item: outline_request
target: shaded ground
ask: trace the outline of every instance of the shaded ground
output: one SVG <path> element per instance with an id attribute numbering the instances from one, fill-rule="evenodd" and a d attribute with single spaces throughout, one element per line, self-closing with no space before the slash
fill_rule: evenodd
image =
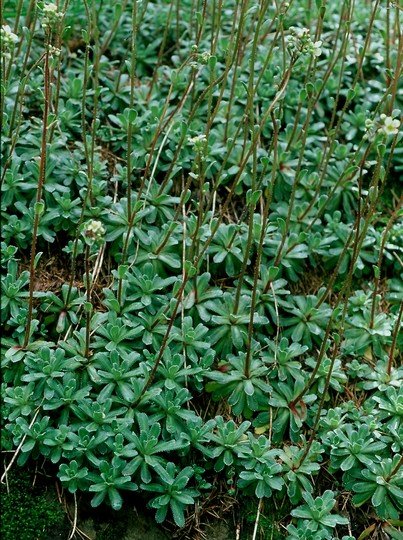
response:
<path id="1" fill-rule="evenodd" d="M 169 526 L 160 527 L 155 521 L 153 512 L 147 509 L 144 502 L 135 494 L 130 494 L 121 511 L 115 511 L 105 504 L 93 509 L 90 504 L 91 495 L 86 493 L 77 496 L 77 517 L 76 532 L 72 538 L 75 508 L 73 495 L 63 492 L 53 478 L 35 470 L 14 466 L 7 476 L 7 484 L 1 485 L 1 540 L 169 540 L 173 539 L 184 540 L 228 540 L 236 538 L 236 532 L 232 526 L 219 516 L 207 516 L 196 528 L 194 515 L 188 521 L 189 526 L 180 532 Z"/>

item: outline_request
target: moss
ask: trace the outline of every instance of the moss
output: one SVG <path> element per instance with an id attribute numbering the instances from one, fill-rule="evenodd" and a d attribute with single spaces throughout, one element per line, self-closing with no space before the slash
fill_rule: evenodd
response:
<path id="1" fill-rule="evenodd" d="M 128 528 L 129 516 L 128 508 L 124 507 L 119 511 L 115 511 L 103 504 L 102 506 L 92 511 L 96 533 L 96 540 L 110 540 L 123 539 L 125 536 Z"/>
<path id="2" fill-rule="evenodd" d="M 127 530 L 127 524 L 125 523 L 113 522 L 107 526 L 103 529 L 97 530 L 96 539 L 99 540 L 115 540 L 118 538 L 124 538 L 125 534 Z"/>
<path id="3" fill-rule="evenodd" d="M 55 534 L 56 530 L 65 524 L 65 515 L 63 509 L 54 497 L 50 497 L 46 487 L 32 487 L 33 480 L 32 474 L 25 469 L 13 468 L 8 475 L 8 493 L 6 485 L 1 485 L 1 510 L 2 518 L 0 524 L 0 532 L 2 540 L 50 540 L 51 534 L 56 538 Z"/>
<path id="4" fill-rule="evenodd" d="M 264 499 L 260 513 L 257 539 L 262 540 L 284 540 L 285 530 L 279 525 L 289 513 L 290 509 L 289 504 L 286 502 L 279 507 L 272 501 L 268 499 Z M 241 507 L 243 516 L 245 520 L 245 530 L 242 537 L 243 540 L 250 538 L 255 524 L 257 512 L 258 500 L 244 497 Z"/>

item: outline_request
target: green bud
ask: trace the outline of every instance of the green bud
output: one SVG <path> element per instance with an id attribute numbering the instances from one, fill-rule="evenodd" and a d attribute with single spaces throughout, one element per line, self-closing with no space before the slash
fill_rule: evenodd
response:
<path id="1" fill-rule="evenodd" d="M 65 328 L 66 319 L 66 315 L 67 315 L 65 311 L 62 311 L 59 316 L 56 328 L 56 332 L 59 333 L 59 334 L 64 332 Z"/>
<path id="2" fill-rule="evenodd" d="M 208 61 L 208 64 L 211 71 L 213 71 L 216 65 L 217 60 L 216 56 L 211 56 Z"/>
<path id="3" fill-rule="evenodd" d="M 197 270 L 192 264 L 191 261 L 185 261 L 184 268 L 185 272 L 189 278 L 191 278 L 196 274 Z"/>
<path id="4" fill-rule="evenodd" d="M 122 5 L 119 1 L 119 3 L 115 3 L 114 8 L 114 18 L 113 16 L 114 21 L 117 21 L 120 17 L 122 13 Z"/>
<path id="5" fill-rule="evenodd" d="M 377 148 L 378 155 L 382 158 L 384 157 L 386 149 L 386 146 L 383 144 L 379 144 Z"/>
<path id="6" fill-rule="evenodd" d="M 137 117 L 137 111 L 134 109 L 127 109 L 128 113 L 128 120 L 130 124 L 132 124 L 136 121 Z"/>
<path id="7" fill-rule="evenodd" d="M 40 216 L 44 211 L 45 206 L 43 201 L 39 202 L 36 202 L 34 205 L 34 214 Z"/>
<path id="8" fill-rule="evenodd" d="M 126 273 L 128 269 L 128 265 L 119 265 L 118 268 L 118 275 L 119 279 L 124 279 L 126 275 Z"/>
<path id="9" fill-rule="evenodd" d="M 43 253 L 44 252 L 38 252 L 35 257 L 34 262 L 34 267 L 36 270 L 39 261 Z"/>
<path id="10" fill-rule="evenodd" d="M 260 198 L 262 194 L 262 190 L 259 190 L 252 192 L 252 190 L 248 190 L 247 194 L 246 195 L 246 203 L 247 205 L 252 204 L 253 207 L 255 207 Z"/>
<path id="11" fill-rule="evenodd" d="M 314 85 L 310 82 L 308 82 L 305 88 L 308 96 L 311 97 L 313 95 L 314 91 Z"/>
<path id="12" fill-rule="evenodd" d="M 276 278 L 279 272 L 279 267 L 272 266 L 268 268 L 268 281 L 271 282 Z"/>

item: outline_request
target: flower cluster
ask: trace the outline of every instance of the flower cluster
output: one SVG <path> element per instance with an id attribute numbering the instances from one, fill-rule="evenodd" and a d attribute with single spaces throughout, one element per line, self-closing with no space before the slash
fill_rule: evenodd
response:
<path id="1" fill-rule="evenodd" d="M 384 134 L 389 135 L 395 135 L 398 133 L 400 125 L 400 121 L 389 116 L 386 116 L 386 114 L 382 114 L 381 113 L 380 118 L 383 123 L 381 130 Z"/>
<path id="2" fill-rule="evenodd" d="M 373 138 L 377 134 L 385 135 L 390 136 L 396 135 L 399 131 L 400 121 L 392 116 L 388 116 L 384 113 L 380 115 L 380 121 L 376 121 L 369 119 L 365 119 L 365 126 L 366 132 L 363 137 L 367 140 Z"/>
<path id="3" fill-rule="evenodd" d="M 290 27 L 290 33 L 287 40 L 288 46 L 293 54 L 309 54 L 318 57 L 322 54 L 322 41 L 313 42 L 310 36 L 310 30 L 306 28 L 300 28 Z"/>
<path id="4" fill-rule="evenodd" d="M 57 5 L 51 3 L 49 4 L 44 4 L 43 10 L 42 25 L 41 23 L 42 28 L 51 28 L 63 17 L 63 13 L 58 11 Z"/>
<path id="5" fill-rule="evenodd" d="M 197 59 L 199 63 L 203 65 L 207 65 L 208 61 L 211 56 L 211 54 L 207 51 L 204 52 L 199 54 L 197 54 Z"/>
<path id="6" fill-rule="evenodd" d="M 374 125 L 374 124 L 373 120 L 369 119 L 366 119 L 365 122 L 365 127 L 366 131 L 371 131 L 373 129 Z"/>
<path id="7" fill-rule="evenodd" d="M 198 49 L 197 45 L 192 45 L 193 58 L 196 60 L 191 62 L 190 61 L 189 65 L 191 68 L 195 70 L 199 68 L 199 65 L 207 65 L 211 56 L 210 52 L 206 51 L 202 53 L 197 53 Z"/>
<path id="8" fill-rule="evenodd" d="M 202 156 L 206 147 L 207 143 L 207 139 L 205 135 L 201 134 L 191 138 L 189 138 L 189 143 L 193 144 L 193 149 L 198 155 Z"/>
<path id="9" fill-rule="evenodd" d="M 18 36 L 12 32 L 9 25 L 3 25 L 0 30 L 1 42 L 2 56 L 9 58 L 10 56 L 10 51 L 14 48 L 15 44 L 18 40 Z"/>
<path id="10" fill-rule="evenodd" d="M 100 244 L 104 242 L 105 229 L 101 222 L 96 220 L 90 220 L 84 224 L 82 234 L 84 237 L 86 244 L 91 246 L 96 243 Z"/>
<path id="11" fill-rule="evenodd" d="M 52 57 L 59 57 L 61 52 L 61 49 L 53 46 L 51 45 L 48 46 L 49 56 Z"/>

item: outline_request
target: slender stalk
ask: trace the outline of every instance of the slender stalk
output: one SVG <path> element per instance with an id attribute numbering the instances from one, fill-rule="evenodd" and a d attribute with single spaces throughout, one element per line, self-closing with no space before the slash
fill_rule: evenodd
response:
<path id="1" fill-rule="evenodd" d="M 86 286 L 87 301 L 86 312 L 86 317 L 85 348 L 85 352 L 84 354 L 85 358 L 88 358 L 90 354 L 90 332 L 92 311 L 91 304 L 91 293 L 90 270 L 89 260 L 90 258 L 90 246 L 86 243 L 85 256 L 85 264 Z"/>
<path id="2" fill-rule="evenodd" d="M 87 36 L 85 47 L 84 62 L 83 93 L 81 103 L 81 118 L 82 138 L 85 157 L 88 173 L 90 170 L 90 155 L 88 147 L 86 113 L 86 101 L 89 72 L 89 62 L 90 42 L 92 31 L 92 24 L 91 15 L 87 0 L 83 0 L 87 18 Z M 93 201 L 90 182 L 88 186 L 89 197 L 92 205 L 93 205 Z"/>
<path id="3" fill-rule="evenodd" d="M 390 376 L 391 374 L 393 363 L 394 355 L 396 347 L 397 340 L 399 333 L 401 330 L 401 326 L 403 311 L 403 302 L 401 302 L 399 311 L 398 316 L 396 321 L 396 325 L 393 336 L 392 344 L 389 352 L 389 356 L 387 370 L 387 375 Z"/>
<path id="4" fill-rule="evenodd" d="M 398 6 L 396 3 L 396 23 L 397 33 L 396 38 L 398 42 L 396 62 L 395 67 L 395 71 L 393 79 L 391 83 L 391 98 L 389 106 L 389 112 L 391 113 L 394 107 L 395 102 L 397 94 L 399 81 L 403 70 L 403 36 L 400 23 L 399 11 L 398 10 Z"/>
<path id="5" fill-rule="evenodd" d="M 386 0 L 386 36 L 385 40 L 386 58 L 386 68 L 389 72 L 391 68 L 390 48 L 391 36 L 390 11 L 391 9 L 390 3 L 390 0 Z M 387 81 L 389 85 L 390 83 L 390 75 L 391 74 L 387 73 Z"/>
<path id="6" fill-rule="evenodd" d="M 17 103 L 19 102 L 18 119 L 16 128 L 14 132 L 10 132 L 11 142 L 10 148 L 2 173 L 1 177 L 0 186 L 3 185 L 6 173 L 12 161 L 12 157 L 18 138 L 20 131 L 21 124 L 23 115 L 22 114 L 24 103 L 24 90 L 27 83 L 31 74 L 40 64 L 45 57 L 45 53 L 43 53 L 37 61 L 33 65 L 29 70 L 26 76 L 21 81 L 17 95 L 15 106 L 13 112 L 13 117 L 15 121 Z"/>
<path id="7" fill-rule="evenodd" d="M 137 2 L 133 0 L 132 17 L 132 27 L 131 52 L 130 75 L 130 109 L 132 110 L 134 106 L 135 75 L 136 71 L 136 50 L 137 28 Z M 131 196 L 131 185 L 132 163 L 132 146 L 133 124 L 129 120 L 127 136 L 127 176 L 126 180 L 127 182 L 127 210 L 128 220 L 131 220 L 132 207 Z"/>
<path id="8" fill-rule="evenodd" d="M 36 250 L 37 236 L 40 216 L 43 210 L 39 207 L 42 203 L 42 190 L 45 182 L 47 150 L 46 148 L 47 140 L 47 131 L 49 108 L 49 95 L 50 91 L 49 76 L 49 52 L 48 47 L 50 43 L 51 31 L 48 29 L 45 45 L 44 82 L 44 102 L 43 121 L 41 147 L 38 184 L 36 200 L 36 204 L 34 208 L 34 216 L 30 268 L 29 297 L 27 319 L 25 336 L 23 348 L 27 348 L 30 338 L 33 313 L 33 301 L 35 277 L 35 268 Z"/>
<path id="9" fill-rule="evenodd" d="M 272 196 L 276 179 L 277 159 L 278 133 L 278 125 L 274 115 L 272 112 L 272 119 L 274 131 L 273 134 L 273 162 L 271 182 L 266 191 L 266 202 L 261 227 L 261 232 L 257 252 L 253 278 L 254 278 L 251 301 L 250 316 L 248 330 L 247 353 L 245 364 L 245 376 L 249 377 L 249 370 L 251 354 L 251 348 L 253 333 L 253 326 L 257 295 L 261 261 L 263 250 L 263 246 L 266 234 L 266 224 L 267 224 Z"/>
<path id="10" fill-rule="evenodd" d="M 382 237 L 381 245 L 380 246 L 377 264 L 377 269 L 375 277 L 372 303 L 370 324 L 370 328 L 373 328 L 374 321 L 375 317 L 376 305 L 377 296 L 380 278 L 380 274 L 383 255 L 384 250 L 387 238 L 389 231 L 392 226 L 403 203 L 403 195 L 402 195 L 383 232 Z"/>
<path id="11" fill-rule="evenodd" d="M 108 33 L 102 45 L 100 50 L 100 54 L 103 55 L 106 51 L 110 44 L 121 21 L 122 14 L 124 13 L 128 3 L 128 0 L 124 0 L 123 5 L 122 3 L 121 11 L 119 15 L 114 21 L 111 29 Z M 133 10 L 136 9 L 137 11 L 137 5 L 135 8 L 133 5 Z"/>
<path id="12" fill-rule="evenodd" d="M 14 33 L 18 35 L 18 30 L 23 4 L 23 0 L 18 0 L 16 14 L 14 22 L 14 27 L 13 29 Z M 13 50 L 10 55 L 10 57 L 7 68 L 7 73 L 5 70 L 3 71 L 5 80 L 6 80 L 10 77 L 11 68 L 14 62 L 15 55 L 15 51 Z M 2 4 L 0 12 L 3 13 L 4 11 L 4 7 Z M 3 112 L 3 108 L 1 108 L 1 112 Z M 2 98 L 3 100 L 3 95 Z"/>
<path id="13" fill-rule="evenodd" d="M 92 207 L 95 206 L 95 202 L 92 189 L 94 170 L 95 150 L 97 129 L 98 125 L 98 117 L 99 83 L 100 57 L 100 34 L 98 26 L 98 13 L 96 4 L 96 0 L 92 0 L 92 11 L 91 15 L 92 19 L 92 31 L 94 43 L 93 49 L 94 51 L 94 60 L 92 74 L 93 72 L 93 86 L 94 92 L 91 131 L 91 142 L 89 160 L 87 164 L 88 172 L 88 186 L 90 203 Z"/>
<path id="14" fill-rule="evenodd" d="M 33 30 L 35 26 L 38 15 L 38 9 L 35 9 L 34 16 L 32 22 L 30 23 L 32 26 L 32 30 L 30 33 L 30 37 L 28 41 L 25 53 L 23 64 L 21 70 L 21 78 L 25 73 L 30 59 L 30 55 L 33 39 Z M 13 110 L 10 121 L 9 128 L 9 133 L 8 135 L 10 139 L 12 136 L 15 120 L 18 108 L 18 101 L 23 99 L 23 88 L 22 91 L 20 86 L 16 95 Z M 16 56 L 20 55 L 20 50 L 22 46 L 23 40 L 20 40 L 20 44 L 17 51 Z M 25 24 L 27 27 L 29 23 L 26 20 Z M 24 80 L 24 87 L 27 81 L 26 80 L 22 79 Z M 32 0 L 33 2 L 36 0 Z M 0 121 L 2 121 L 1 117 Z"/>
<path id="15" fill-rule="evenodd" d="M 56 92 L 54 100 L 54 113 L 56 117 L 58 113 L 62 74 L 61 71 L 62 57 L 61 53 L 58 58 L 57 67 Z M 63 32 L 65 15 L 68 8 L 69 0 L 65 0 L 63 8 L 63 17 L 58 26 L 58 30 L 55 37 L 55 47 L 61 50 L 62 48 L 62 34 Z M 52 142 L 54 132 L 56 128 L 56 123 L 54 123 L 50 129 L 49 138 L 49 142 Z"/>
<path id="16" fill-rule="evenodd" d="M 252 149 L 251 191 L 251 195 L 249 205 L 249 212 L 248 214 L 249 220 L 247 242 L 246 241 L 245 252 L 238 281 L 235 297 L 233 313 L 237 315 L 243 282 L 249 258 L 253 235 L 253 215 L 256 202 L 254 202 L 253 195 L 256 190 L 257 166 L 257 154 L 258 144 L 253 144 Z M 251 126 L 255 126 L 255 115 L 253 97 L 255 93 L 255 86 L 254 82 L 255 74 L 255 67 L 259 34 L 264 21 L 264 17 L 270 2 L 266 1 L 263 5 L 259 14 L 252 45 L 248 91 L 248 95 L 247 106 L 249 122 Z M 245 371 L 249 372 L 249 365 L 246 363 Z M 253 317 L 253 311 L 250 316 Z"/>
<path id="17" fill-rule="evenodd" d="M 149 90 L 147 96 L 147 101 L 149 101 L 151 97 L 153 88 L 158 78 L 158 70 L 162 63 L 163 55 L 165 50 L 168 33 L 170 29 L 172 16 L 173 12 L 174 2 L 175 1 L 171 0 L 170 7 L 168 13 L 167 19 L 165 25 L 161 43 L 157 57 L 157 61 L 154 70 L 153 75 L 149 84 Z M 132 16 L 132 20 L 135 20 L 135 16 L 133 12 Z M 134 13 L 134 6 L 133 11 Z"/>
<path id="18" fill-rule="evenodd" d="M 299 464 L 299 467 L 301 467 L 308 455 L 316 434 L 324 404 L 329 387 L 330 381 L 338 351 L 338 347 L 335 343 L 328 372 L 326 378 L 324 386 L 316 415 L 314 425 L 310 434 L 310 437 L 304 451 Z"/>

